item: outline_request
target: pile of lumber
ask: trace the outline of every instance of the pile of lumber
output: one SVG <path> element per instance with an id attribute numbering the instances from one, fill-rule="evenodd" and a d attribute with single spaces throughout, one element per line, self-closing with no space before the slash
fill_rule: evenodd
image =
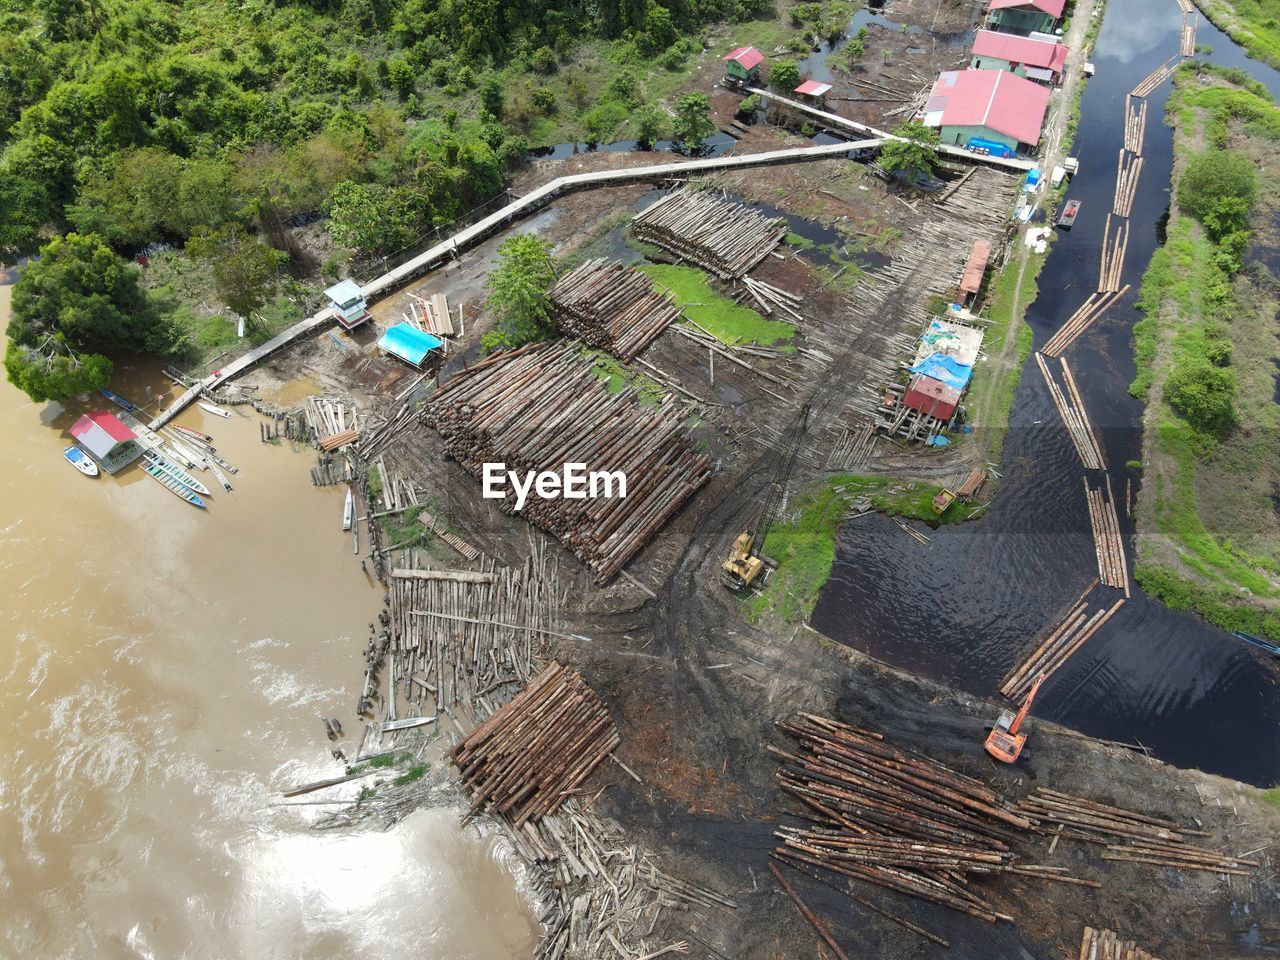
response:
<path id="1" fill-rule="evenodd" d="M 1103 486 L 1091 487 L 1087 478 L 1083 478 L 1101 582 L 1109 586 L 1124 589 L 1126 597 L 1130 596 L 1127 561 L 1123 538 L 1120 529 L 1108 475 Z"/>
<path id="2" fill-rule="evenodd" d="M 578 344 L 561 341 L 498 354 L 458 374 L 434 393 L 424 411 L 424 420 L 442 435 L 446 452 L 479 479 L 486 463 L 504 463 L 506 471 L 562 472 L 566 463 L 585 463 L 587 471 L 621 472 L 626 477 L 626 497 L 620 496 L 617 483 L 611 496 L 542 498 L 531 492 L 522 509 L 523 515 L 560 540 L 595 573 L 597 582 L 607 582 L 711 476 L 710 458 L 693 450 L 690 438 L 672 404 L 645 406 L 631 388 L 612 394 Z M 502 509 L 514 510 L 515 496 L 508 486 Z"/>
<path id="3" fill-rule="evenodd" d="M 338 398 L 324 398 L 313 396 L 308 397 L 302 408 L 302 412 L 316 439 L 317 443 L 323 451 L 333 451 L 359 439 L 357 412 L 355 404 Z"/>
<path id="4" fill-rule="evenodd" d="M 1079 955 L 1079 960 L 1158 960 L 1153 955 L 1138 947 L 1134 941 L 1121 941 L 1117 934 L 1109 930 L 1100 930 L 1086 926 L 1083 932 Z"/>
<path id="5" fill-rule="evenodd" d="M 1187 845 L 1186 838 L 1210 836 L 1206 832 L 1181 827 L 1171 820 L 1137 813 L 1042 787 L 1038 788 L 1019 804 L 1019 812 L 1042 827 L 1058 827 L 1062 836 L 1105 846 L 1102 859 L 1248 877 L 1258 866 L 1258 862 Z"/>
<path id="6" fill-rule="evenodd" d="M 1002 872 L 1093 886 L 1097 883 L 1066 876 L 1063 868 L 1021 864 L 1011 846 L 1032 827 L 1031 819 L 1008 804 L 989 786 L 922 755 L 902 751 L 885 742 L 881 734 L 805 713 L 778 725 L 801 744 L 798 754 L 769 747 L 784 762 L 776 774 L 780 789 L 804 806 L 803 826 L 779 828 L 776 835 L 783 843 L 773 851 L 775 859 L 815 876 L 830 874 L 860 880 L 989 921 L 1013 919 L 993 909 L 989 898 L 971 889 L 971 879 Z"/>
<path id="7" fill-rule="evenodd" d="M 563 331 L 624 360 L 631 360 L 649 345 L 664 329 L 682 315 L 671 296 L 658 293 L 649 277 L 637 270 L 603 258 L 584 263 L 561 278 L 550 292 L 557 323 Z"/>
<path id="8" fill-rule="evenodd" d="M 1090 295 L 1086 300 L 1045 344 L 1040 352 L 1049 357 L 1059 357 L 1098 319 L 1103 315 L 1129 291 L 1130 285 L 1126 285 L 1118 291 L 1108 293 L 1099 291 Z"/>
<path id="9" fill-rule="evenodd" d="M 1042 354 L 1036 353 L 1036 359 L 1051 396 L 1084 467 L 1093 470 L 1105 470 L 1105 460 L 1077 387 L 1065 358 L 1060 359 L 1066 391 L 1062 390 L 1054 379 Z"/>
<path id="10" fill-rule="evenodd" d="M 451 751 L 451 759 L 459 768 L 463 786 L 473 795 L 472 811 L 483 807 L 494 813 L 507 816 L 518 830 L 525 822 L 555 812 L 601 761 L 621 742 L 610 715 L 593 691 L 579 674 L 552 661 L 522 692 L 486 720 Z"/>
<path id="11" fill-rule="evenodd" d="M 668 194 L 637 215 L 631 225 L 637 238 L 663 247 L 725 279 L 741 277 L 772 252 L 786 235 L 786 221 L 781 218 L 768 219 L 747 205 L 722 200 L 707 192 L 684 190 Z"/>
<path id="12" fill-rule="evenodd" d="M 1094 580 L 1036 648 L 1004 678 L 1000 687 L 1002 694 L 1014 701 L 1023 700 L 1038 676 L 1042 674 L 1049 676 L 1064 665 L 1117 611 L 1124 602 L 1124 598 L 1119 598 L 1109 606 L 1092 604 L 1088 596 L 1098 584 Z"/>

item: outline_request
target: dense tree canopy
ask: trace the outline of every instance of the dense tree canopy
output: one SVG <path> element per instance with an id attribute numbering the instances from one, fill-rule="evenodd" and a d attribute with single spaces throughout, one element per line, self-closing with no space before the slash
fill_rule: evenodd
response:
<path id="1" fill-rule="evenodd" d="M 1167 400 L 1191 426 L 1205 434 L 1220 435 L 1235 425 L 1237 418 L 1234 403 L 1236 379 L 1233 371 L 1212 365 L 1208 360 L 1196 358 L 1178 363 L 1170 374 L 1164 388 Z"/>
<path id="2" fill-rule="evenodd" d="M 532 234 L 518 234 L 506 240 L 499 248 L 497 265 L 489 279 L 490 296 L 489 306 L 499 320 L 499 329 L 483 338 L 486 348 L 517 346 L 547 336 L 551 311 L 549 291 L 555 280 L 555 268 L 548 243 Z"/>
<path id="3" fill-rule="evenodd" d="M 904 139 L 889 141 L 882 146 L 879 163 L 886 171 L 913 176 L 918 173 L 932 171 L 939 139 L 938 132 L 917 121 L 911 121 L 898 126 L 892 133 Z"/>
<path id="4" fill-rule="evenodd" d="M 710 115 L 710 101 L 706 94 L 699 93 L 688 93 L 679 98 L 676 104 L 676 113 L 673 124 L 673 138 L 681 144 L 687 151 L 694 152 L 701 148 L 706 139 L 716 131 L 716 126 Z"/>

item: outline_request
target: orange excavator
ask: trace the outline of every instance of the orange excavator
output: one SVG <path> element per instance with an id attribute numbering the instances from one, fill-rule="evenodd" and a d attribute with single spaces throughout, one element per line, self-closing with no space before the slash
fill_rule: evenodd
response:
<path id="1" fill-rule="evenodd" d="M 1047 674 L 1041 673 L 1037 678 L 1016 715 L 1007 710 L 1003 711 L 986 739 L 985 748 L 990 755 L 1001 762 L 1012 764 L 1017 760 L 1028 736 L 1020 731 L 1036 695 Z"/>

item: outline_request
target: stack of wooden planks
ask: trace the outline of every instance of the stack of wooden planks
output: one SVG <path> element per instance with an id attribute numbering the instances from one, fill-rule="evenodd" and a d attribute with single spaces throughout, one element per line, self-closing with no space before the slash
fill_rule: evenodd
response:
<path id="1" fill-rule="evenodd" d="M 459 768 L 464 788 L 473 794 L 472 810 L 484 807 L 493 813 L 508 816 L 518 830 L 525 822 L 555 812 L 585 779 L 621 742 L 608 711 L 579 674 L 552 661 L 522 692 L 486 720 L 451 751 L 451 759 Z"/>
<path id="2" fill-rule="evenodd" d="M 1008 873 L 1091 886 L 1098 883 L 1067 876 L 1064 868 L 1021 863 L 1012 847 L 1032 826 L 1031 819 L 1007 803 L 990 786 L 922 755 L 895 749 L 878 733 L 806 713 L 780 722 L 779 727 L 800 743 L 799 753 L 769 747 L 783 762 L 776 775 L 781 790 L 803 805 L 803 826 L 780 828 L 775 835 L 783 842 L 772 853 L 776 860 L 819 878 L 825 873 L 863 881 L 993 922 L 1013 919 L 993 908 L 989 897 L 969 888 L 972 877 Z"/>
<path id="3" fill-rule="evenodd" d="M 1078 960 L 1158 960 L 1153 955 L 1138 947 L 1134 941 L 1121 941 L 1117 934 L 1109 930 L 1100 930 L 1085 926 L 1083 933 Z"/>
<path id="4" fill-rule="evenodd" d="M 722 200 L 708 192 L 684 190 L 668 194 L 637 215 L 632 222 L 632 228 L 637 238 L 664 247 L 726 279 L 741 277 L 773 251 L 786 235 L 786 221 L 781 218 L 768 219 L 747 205 Z"/>
<path id="5" fill-rule="evenodd" d="M 563 331 L 624 360 L 632 360 L 682 314 L 670 295 L 656 292 L 650 277 L 619 262 L 601 258 L 585 262 L 561 278 L 550 291 L 557 323 Z"/>
<path id="6" fill-rule="evenodd" d="M 1093 470 L 1105 470 L 1105 460 L 1074 379 L 1064 357 L 1060 360 L 1067 392 L 1062 390 L 1054 379 L 1042 354 L 1036 353 L 1036 359 L 1051 396 L 1084 467 Z"/>
<path id="7" fill-rule="evenodd" d="M 1099 291 L 1091 295 L 1043 346 L 1040 352 L 1049 357 L 1059 357 L 1098 319 L 1103 315 L 1128 292 L 1131 286 L 1126 284 L 1122 289 L 1108 293 Z"/>
<path id="8" fill-rule="evenodd" d="M 1248 877 L 1258 866 L 1258 862 L 1187 845 L 1186 838 L 1209 836 L 1205 831 L 1184 828 L 1169 819 L 1141 814 L 1046 788 L 1040 787 L 1021 802 L 1018 811 L 1042 827 L 1060 827 L 1062 836 L 1105 846 L 1102 859 Z"/>
<path id="9" fill-rule="evenodd" d="M 582 498 L 528 496 L 521 511 L 528 519 L 556 537 L 594 572 L 597 582 L 609 581 L 711 475 L 710 458 L 694 450 L 689 436 L 670 403 L 655 407 L 641 405 L 633 388 L 612 394 L 576 341 L 561 341 L 500 353 L 456 375 L 433 395 L 424 410 L 424 419 L 442 435 L 446 452 L 479 479 L 486 463 L 499 463 L 522 477 L 529 472 L 561 472 L 567 463 L 585 464 L 586 471 L 625 474 L 625 497 L 615 476 L 611 493 L 601 484 L 595 495 Z M 514 511 L 515 497 L 508 483 L 502 508 Z"/>
<path id="10" fill-rule="evenodd" d="M 1098 584 L 1095 580 L 1085 590 L 1067 612 L 1028 656 L 1005 677 L 1000 688 L 1003 695 L 1017 702 L 1024 699 L 1039 674 L 1051 675 L 1058 669 L 1094 635 L 1117 611 L 1124 601 L 1121 597 L 1110 605 L 1094 606 L 1088 596 Z"/>
<path id="11" fill-rule="evenodd" d="M 1108 475 L 1104 485 L 1091 487 L 1087 477 L 1083 480 L 1089 512 L 1101 582 L 1112 587 L 1124 589 L 1127 598 L 1130 594 L 1127 562 L 1123 537 L 1121 533 Z"/>

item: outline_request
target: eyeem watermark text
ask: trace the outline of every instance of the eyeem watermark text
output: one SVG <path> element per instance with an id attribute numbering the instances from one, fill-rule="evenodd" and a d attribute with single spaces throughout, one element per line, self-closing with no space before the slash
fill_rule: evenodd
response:
<path id="1" fill-rule="evenodd" d="M 502 499 L 508 494 L 508 485 L 515 495 L 515 511 L 522 509 L 531 491 L 543 499 L 563 498 L 568 499 L 623 498 L 627 497 L 627 479 L 624 471 L 588 471 L 585 463 L 565 463 L 562 471 L 526 471 L 522 477 L 515 471 L 507 471 L 505 463 L 484 463 L 483 468 L 483 498 Z"/>

